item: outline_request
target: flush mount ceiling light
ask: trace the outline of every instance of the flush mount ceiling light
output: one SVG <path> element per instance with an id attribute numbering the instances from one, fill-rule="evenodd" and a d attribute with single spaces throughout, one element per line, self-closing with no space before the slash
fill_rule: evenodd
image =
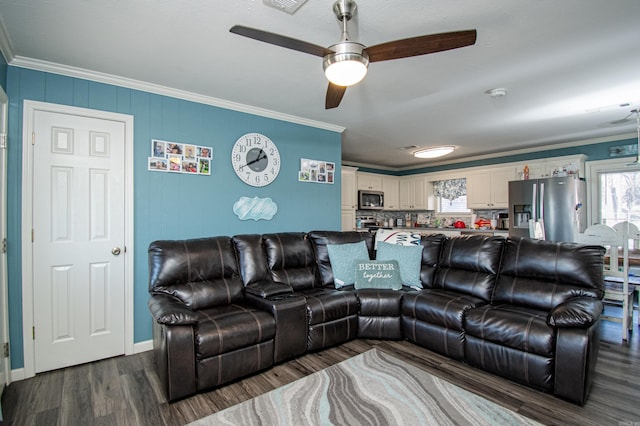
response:
<path id="1" fill-rule="evenodd" d="M 456 147 L 450 146 L 446 146 L 442 147 L 435 147 L 421 150 L 414 152 L 414 157 L 419 158 L 436 158 L 441 157 L 450 153 L 454 151 Z"/>

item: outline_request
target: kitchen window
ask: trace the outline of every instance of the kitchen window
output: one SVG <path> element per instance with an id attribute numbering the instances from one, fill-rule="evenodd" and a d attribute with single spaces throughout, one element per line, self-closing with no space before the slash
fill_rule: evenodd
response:
<path id="1" fill-rule="evenodd" d="M 587 167 L 591 171 L 587 174 L 590 178 L 589 187 L 589 196 L 591 217 L 588 223 L 602 223 L 611 226 L 623 221 L 628 221 L 640 227 L 640 168 L 628 165 L 632 161 L 628 158 L 595 161 Z"/>
<path id="2" fill-rule="evenodd" d="M 601 223 L 607 224 L 612 226 L 621 221 L 627 221 L 639 225 L 640 223 L 640 170 L 629 171 L 617 171 L 600 173 L 599 177 L 600 195 L 600 210 L 599 215 Z"/>
<path id="3" fill-rule="evenodd" d="M 434 192 L 437 202 L 437 213 L 446 214 L 469 214 L 471 211 L 467 208 L 466 185 L 466 178 L 459 178 L 457 179 L 448 179 L 433 182 L 434 188 Z"/>

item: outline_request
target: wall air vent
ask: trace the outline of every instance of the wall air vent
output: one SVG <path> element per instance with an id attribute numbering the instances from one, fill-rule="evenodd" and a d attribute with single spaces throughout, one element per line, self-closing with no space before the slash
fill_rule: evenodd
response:
<path id="1" fill-rule="evenodd" d="M 309 0 L 263 0 L 264 4 L 271 6 L 291 14 L 295 13 L 302 5 Z"/>

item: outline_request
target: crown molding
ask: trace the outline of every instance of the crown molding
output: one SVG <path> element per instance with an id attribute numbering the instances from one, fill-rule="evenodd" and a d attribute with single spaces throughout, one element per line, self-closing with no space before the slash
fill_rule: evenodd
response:
<path id="1" fill-rule="evenodd" d="M 346 131 L 344 127 L 265 109 L 212 97 L 142 81 L 60 64 L 18 56 L 14 56 L 10 62 L 12 66 L 88 80 L 171 97 L 195 102 L 254 115 L 307 126 L 339 133 Z M 0 49 L 2 48 L 1 39 L 3 34 L 0 34 Z"/>
<path id="2" fill-rule="evenodd" d="M 15 56 L 14 51 L 3 20 L 0 15 L 0 52 L 3 56 L 8 65 L 12 61 Z"/>

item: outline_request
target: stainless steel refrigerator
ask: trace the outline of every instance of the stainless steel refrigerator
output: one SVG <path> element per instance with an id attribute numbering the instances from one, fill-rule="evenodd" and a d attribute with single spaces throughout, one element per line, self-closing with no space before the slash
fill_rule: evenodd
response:
<path id="1" fill-rule="evenodd" d="M 584 232 L 586 225 L 586 185 L 584 180 L 570 176 L 540 179 L 513 181 L 509 181 L 509 213 L 510 217 L 509 236 L 538 238 L 553 241 L 575 241 L 575 234 Z"/>

